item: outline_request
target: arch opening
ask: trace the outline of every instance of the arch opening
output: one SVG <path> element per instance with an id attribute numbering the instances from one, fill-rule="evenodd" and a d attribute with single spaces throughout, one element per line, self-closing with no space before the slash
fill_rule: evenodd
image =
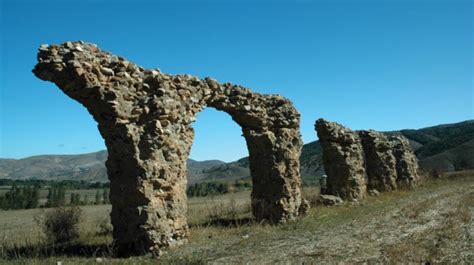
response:
<path id="1" fill-rule="evenodd" d="M 187 217 L 190 228 L 204 226 L 230 226 L 251 222 L 252 218 L 250 208 L 251 179 L 248 164 L 248 153 L 247 146 L 240 127 L 228 114 L 210 107 L 207 107 L 197 114 L 196 120 L 192 125 L 195 132 L 195 137 L 191 148 L 190 159 L 188 159 L 188 180 L 187 185 L 188 207 Z"/>
<path id="2" fill-rule="evenodd" d="M 206 107 L 196 115 L 196 121 L 191 124 L 195 132 L 195 136 L 190 155 L 190 159 L 199 161 L 208 160 L 217 160 L 229 163 L 248 156 L 248 151 L 246 147 L 245 139 L 243 138 L 242 131 L 239 125 L 232 120 L 231 116 L 224 112 L 215 109 L 211 107 Z"/>
<path id="3" fill-rule="evenodd" d="M 38 63 L 32 72 L 41 79 L 53 82 L 67 95 L 84 105 L 98 123 L 99 130 L 105 141 L 109 155 L 106 164 L 111 190 L 113 237 L 118 254 L 124 256 L 149 252 L 159 252 L 161 247 L 177 246 L 186 242 L 189 231 L 186 216 L 187 209 L 186 184 L 186 166 L 194 136 L 192 124 L 199 112 L 207 106 L 227 113 L 242 129 L 249 153 L 249 163 L 253 186 L 251 197 L 252 213 L 257 220 L 266 220 L 277 223 L 296 218 L 307 210 L 307 204 L 301 197 L 300 185 L 299 158 L 302 146 L 299 130 L 299 114 L 289 100 L 277 95 L 262 95 L 232 84 L 220 84 L 209 78 L 202 80 L 189 75 L 168 75 L 156 70 L 146 70 L 120 57 L 102 51 L 94 45 L 81 42 L 67 42 L 61 45 L 41 45 L 38 55 Z"/>

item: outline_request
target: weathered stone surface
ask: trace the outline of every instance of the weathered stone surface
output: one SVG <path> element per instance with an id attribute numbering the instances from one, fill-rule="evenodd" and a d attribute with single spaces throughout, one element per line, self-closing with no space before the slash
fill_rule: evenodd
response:
<path id="1" fill-rule="evenodd" d="M 373 131 L 359 131 L 358 133 L 362 144 L 365 156 L 365 164 L 368 181 L 368 189 L 375 189 L 379 191 L 392 191 L 397 189 L 397 184 L 396 182 L 397 178 L 396 161 L 394 156 L 392 153 L 392 145 L 384 134 Z"/>
<path id="2" fill-rule="evenodd" d="M 340 197 L 332 195 L 330 195 L 320 194 L 319 199 L 322 204 L 327 206 L 338 205 L 343 203 L 343 201 Z"/>
<path id="3" fill-rule="evenodd" d="M 191 124 L 202 109 L 209 106 L 228 113 L 241 127 L 248 146 L 253 188 L 251 197 L 253 212 L 256 218 L 279 222 L 295 218 L 307 209 L 307 203 L 301 198 L 300 185 L 299 158 L 302 146 L 299 130 L 300 116 L 289 100 L 277 95 L 264 95 L 252 92 L 246 88 L 228 83 L 221 84 L 210 78 L 201 79 L 188 75 L 169 75 L 157 70 L 146 70 L 122 58 L 101 50 L 95 45 L 82 42 L 68 42 L 61 45 L 41 45 L 38 55 L 38 63 L 32 72 L 41 79 L 53 82 L 67 95 L 84 105 L 98 123 L 99 130 L 105 141 L 109 156 L 106 164 L 111 185 L 112 221 L 114 228 L 113 237 L 121 255 L 157 250 L 161 247 L 179 245 L 185 242 L 188 234 L 186 215 L 187 207 L 185 190 L 186 186 L 186 160 L 189 154 L 194 134 Z M 355 191 L 357 185 L 347 184 L 349 194 L 356 196 L 362 191 Z"/>
<path id="4" fill-rule="evenodd" d="M 323 161 L 326 172 L 328 175 L 328 186 L 327 193 L 338 195 L 345 199 L 343 193 L 347 193 L 348 187 L 347 180 L 357 172 L 366 172 L 367 176 L 367 188 L 373 193 L 376 191 L 393 191 L 400 187 L 414 187 L 417 183 L 419 179 L 418 170 L 418 161 L 407 139 L 400 135 L 392 135 L 388 136 L 382 133 L 372 131 L 360 131 L 356 133 L 338 124 L 319 119 L 316 123 L 316 128 L 323 150 Z M 361 181 L 352 181 L 355 186 L 361 185 Z M 359 146 L 362 146 L 362 152 L 359 151 Z M 354 179 L 361 180 L 360 176 Z M 340 191 L 344 188 L 344 192 Z M 365 171 L 361 170 L 362 167 Z"/>
<path id="5" fill-rule="evenodd" d="M 356 200 L 365 197 L 366 191 L 366 174 L 364 166 L 364 155 L 361 143 L 357 133 L 336 123 L 327 121 L 323 119 L 316 120 L 316 128 L 319 139 L 323 149 L 323 160 L 325 171 L 327 175 L 327 187 L 326 192 L 331 195 L 339 196 L 343 199 Z"/>
<path id="6" fill-rule="evenodd" d="M 396 180 L 398 187 L 405 188 L 412 188 L 416 186 L 419 180 L 418 164 L 418 160 L 413 151 L 411 147 L 407 138 L 403 136 L 391 136 L 390 139 L 394 156 L 396 160 L 397 180 Z"/>

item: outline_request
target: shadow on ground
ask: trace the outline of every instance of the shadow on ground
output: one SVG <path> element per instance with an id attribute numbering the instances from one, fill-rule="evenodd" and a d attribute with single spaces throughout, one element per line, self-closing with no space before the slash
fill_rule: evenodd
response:
<path id="1" fill-rule="evenodd" d="M 57 256 L 80 257 L 112 256 L 114 256 L 113 246 L 110 244 L 70 244 L 68 245 L 34 245 L 5 248 L 1 250 L 3 259 L 33 258 L 48 258 Z"/>
<path id="2" fill-rule="evenodd" d="M 114 244 L 94 244 L 73 243 L 64 245 L 44 244 L 38 244 L 23 246 L 13 246 L 0 248 L 0 257 L 3 259 L 10 260 L 22 258 L 40 258 L 63 257 L 65 256 L 70 257 L 122 257 L 119 253 L 114 252 Z M 231 228 L 257 224 L 254 218 L 215 218 L 204 223 L 194 224 L 190 224 L 190 227 L 226 227 Z"/>

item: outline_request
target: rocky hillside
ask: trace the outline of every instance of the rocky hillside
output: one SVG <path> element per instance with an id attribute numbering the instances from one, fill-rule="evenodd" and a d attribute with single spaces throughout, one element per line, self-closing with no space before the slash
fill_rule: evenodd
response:
<path id="1" fill-rule="evenodd" d="M 28 179 L 32 178 L 48 180 L 75 180 L 96 181 L 103 182 L 107 181 L 106 169 L 104 164 L 107 158 L 107 151 L 99 151 L 99 152 L 77 155 L 46 155 L 34 156 L 22 159 L 0 159 L 0 178 L 17 179 Z M 188 174 L 191 179 L 197 179 L 197 175 L 210 168 L 216 167 L 225 163 L 221 161 L 217 160 L 197 161 L 188 159 Z"/>
<path id="2" fill-rule="evenodd" d="M 427 168 L 439 169 L 445 171 L 456 171 L 474 168 L 474 120 L 470 120 L 459 123 L 442 125 L 415 130 L 401 130 L 400 132 L 412 141 L 413 147 L 422 167 Z"/>
<path id="3" fill-rule="evenodd" d="M 427 169 L 438 169 L 446 171 L 451 171 L 469 169 L 474 169 L 474 119 L 459 123 L 442 125 L 415 130 L 406 130 L 387 132 L 389 134 L 402 134 L 408 138 L 420 162 L 421 167 Z M 106 150 L 94 153 L 79 155 L 45 155 L 16 160 L 12 159 L 0 159 L 0 178 L 23 179 L 31 178 L 48 179 L 72 179 L 94 181 L 107 181 L 104 163 L 107 157 Z M 188 160 L 188 175 L 190 184 L 203 181 L 216 180 L 234 180 L 244 178 L 249 178 L 248 158 L 243 158 L 229 164 L 218 160 L 198 161 Z M 301 157 L 301 171 L 304 182 L 314 182 L 324 173 L 321 156 L 322 152 L 318 140 L 304 145 Z"/>
<path id="4" fill-rule="evenodd" d="M 107 151 L 100 151 L 99 152 L 79 155 L 46 155 L 34 156 L 22 159 L 15 160 L 13 159 L 0 159 L 0 178 L 21 179 L 26 179 L 33 178 L 49 180 L 64 179 L 71 179 L 95 181 L 106 181 L 106 170 L 104 164 L 107 158 Z"/>

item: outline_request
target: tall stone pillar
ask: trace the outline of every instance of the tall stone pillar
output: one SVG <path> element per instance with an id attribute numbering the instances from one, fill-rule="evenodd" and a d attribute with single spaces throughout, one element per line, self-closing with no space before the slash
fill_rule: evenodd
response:
<path id="1" fill-rule="evenodd" d="M 394 136 L 389 139 L 391 140 L 393 152 L 396 160 L 397 180 L 396 180 L 398 187 L 405 188 L 412 188 L 416 186 L 420 180 L 420 176 L 418 171 L 419 167 L 418 164 L 418 160 L 413 151 L 409 143 L 408 139 L 403 136 Z"/>
<path id="2" fill-rule="evenodd" d="M 364 155 L 360 139 L 357 133 L 337 123 L 327 121 L 323 119 L 318 119 L 315 126 L 323 151 L 323 162 L 325 171 L 327 175 L 327 193 L 341 197 L 342 199 L 357 200 L 364 198 L 366 193 L 366 172 L 364 166 Z"/>
<path id="3" fill-rule="evenodd" d="M 397 178 L 396 161 L 392 151 L 392 145 L 384 134 L 373 131 L 360 131 L 359 134 L 364 151 L 366 160 L 366 170 L 368 178 L 368 189 L 375 189 L 379 191 L 393 191 L 397 189 L 397 184 L 396 182 Z"/>

